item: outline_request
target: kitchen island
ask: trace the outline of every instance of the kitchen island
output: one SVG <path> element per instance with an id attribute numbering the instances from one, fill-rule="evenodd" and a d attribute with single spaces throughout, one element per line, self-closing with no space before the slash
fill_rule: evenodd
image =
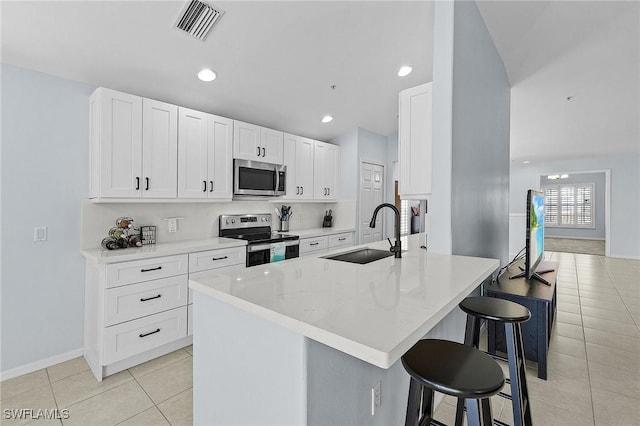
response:
<path id="1" fill-rule="evenodd" d="M 456 305 L 488 278 L 499 266 L 499 260 L 435 254 L 419 248 L 425 234 L 417 234 L 404 239 L 402 259 L 389 257 L 364 265 L 335 261 L 323 257 L 298 259 L 255 267 L 233 273 L 214 275 L 189 281 L 194 293 L 194 425 L 235 424 L 342 424 L 403 424 L 408 388 L 408 378 L 398 359 L 424 335 L 462 341 L 465 319 Z M 382 391 L 380 407 L 371 407 L 371 389 L 379 383 Z M 366 246 L 387 250 L 390 245 L 383 240 Z"/>

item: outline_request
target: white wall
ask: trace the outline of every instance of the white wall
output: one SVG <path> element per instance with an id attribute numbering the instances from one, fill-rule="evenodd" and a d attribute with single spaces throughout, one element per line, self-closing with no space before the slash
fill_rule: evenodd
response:
<path id="1" fill-rule="evenodd" d="M 427 219 L 430 249 L 439 252 L 497 258 L 505 265 L 508 259 L 509 195 L 509 122 L 510 88 L 504 66 L 475 3 L 461 1 L 457 2 L 435 2 L 434 87 L 434 130 L 432 194 L 429 198 Z"/>
<path id="2" fill-rule="evenodd" d="M 357 186 L 358 178 L 358 169 L 354 166 L 358 160 L 358 129 L 354 128 L 348 132 L 333 139 L 330 143 L 340 146 L 340 195 L 341 199 L 357 200 L 358 196 L 358 190 Z"/>
<path id="3" fill-rule="evenodd" d="M 84 280 L 84 263 L 80 253 L 80 202 L 88 193 L 88 98 L 94 88 L 83 84 L 4 64 L 2 64 L 2 246 L 1 357 L 0 370 L 4 371 L 81 348 L 83 344 Z M 34 226 L 48 226 L 48 241 L 32 242 Z"/>
<path id="4" fill-rule="evenodd" d="M 525 206 L 523 202 L 527 189 L 539 187 L 539 176 L 560 172 L 572 173 L 573 172 L 611 169 L 611 215 L 610 222 L 611 226 L 609 239 L 611 256 L 629 258 L 640 259 L 640 156 L 616 156 L 597 158 L 553 161 L 545 162 L 533 162 L 529 164 L 512 163 L 511 168 L 510 204 L 512 213 L 523 213 Z M 519 231 L 511 229 L 511 233 Z"/>

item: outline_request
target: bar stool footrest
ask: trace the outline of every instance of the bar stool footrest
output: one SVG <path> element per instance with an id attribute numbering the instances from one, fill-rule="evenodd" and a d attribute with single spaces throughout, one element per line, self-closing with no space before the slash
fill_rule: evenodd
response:
<path id="1" fill-rule="evenodd" d="M 495 420 L 494 418 L 493 423 L 494 425 L 499 426 L 510 426 L 510 425 L 499 420 Z"/>

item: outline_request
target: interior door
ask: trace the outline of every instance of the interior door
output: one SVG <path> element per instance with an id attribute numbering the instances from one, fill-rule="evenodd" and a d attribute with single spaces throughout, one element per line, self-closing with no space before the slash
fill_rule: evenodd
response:
<path id="1" fill-rule="evenodd" d="M 387 212 L 381 209 L 376 219 L 376 224 L 375 228 L 370 228 L 369 225 L 374 210 L 379 204 L 383 203 L 384 197 L 383 184 L 384 186 L 384 167 L 380 165 L 365 162 L 361 163 L 360 178 L 360 210 L 359 215 L 360 221 L 360 244 L 365 244 L 371 242 L 383 240 L 383 228 L 384 218 Z"/>

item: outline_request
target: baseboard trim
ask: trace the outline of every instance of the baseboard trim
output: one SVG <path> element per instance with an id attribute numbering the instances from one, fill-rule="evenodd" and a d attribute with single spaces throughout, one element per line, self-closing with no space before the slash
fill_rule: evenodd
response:
<path id="1" fill-rule="evenodd" d="M 614 258 L 624 259 L 633 260 L 640 260 L 640 256 L 618 255 L 620 254 L 609 254 L 611 255 L 607 257 Z"/>
<path id="2" fill-rule="evenodd" d="M 586 237 L 566 236 L 561 236 L 555 235 L 551 236 L 549 235 L 545 235 L 545 239 L 549 238 L 550 239 L 565 239 L 586 240 L 605 241 L 605 238 L 595 237 Z"/>
<path id="3" fill-rule="evenodd" d="M 76 358 L 83 355 L 83 349 L 81 348 L 47 358 L 4 371 L 0 372 L 0 381 L 4 381 L 45 368 Z"/>

